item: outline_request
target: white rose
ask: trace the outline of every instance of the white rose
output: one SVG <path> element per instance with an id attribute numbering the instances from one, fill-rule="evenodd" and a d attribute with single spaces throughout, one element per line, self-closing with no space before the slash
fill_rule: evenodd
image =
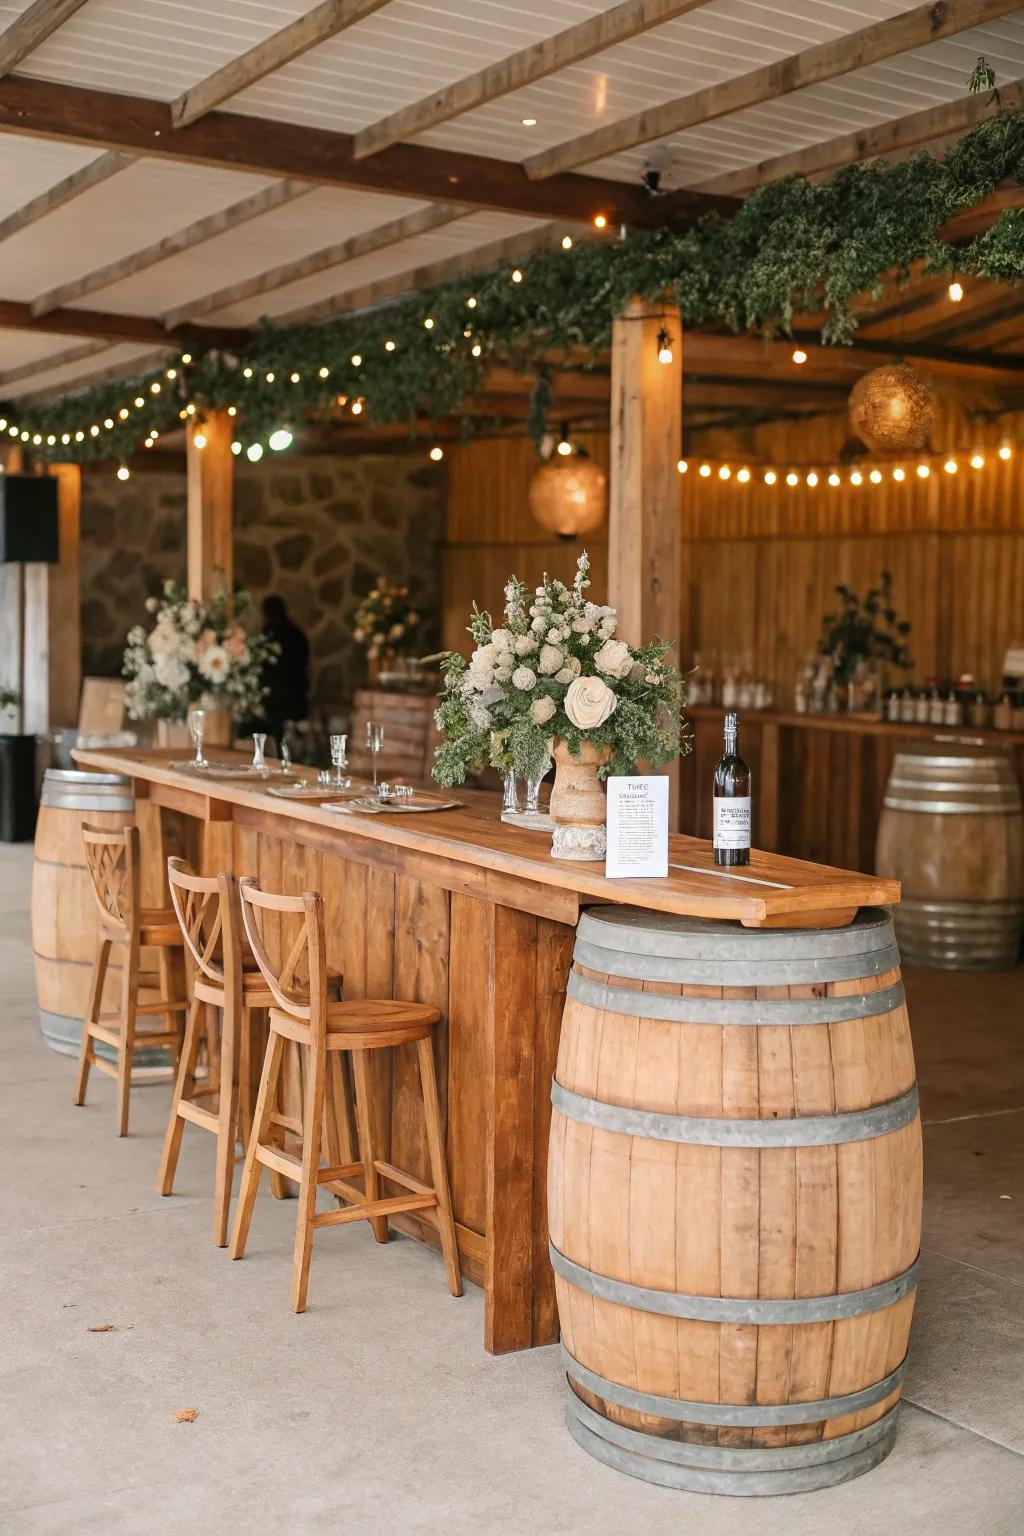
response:
<path id="1" fill-rule="evenodd" d="M 512 637 L 510 633 L 507 629 L 495 629 L 492 633 L 491 643 L 500 651 L 506 651 L 510 649 L 512 644 Z"/>
<path id="2" fill-rule="evenodd" d="M 557 644 L 563 639 L 563 631 L 556 626 L 549 629 L 546 636 L 547 640 L 550 644 Z"/>
<path id="3" fill-rule="evenodd" d="M 540 651 L 538 670 L 541 675 L 551 675 L 557 673 L 563 665 L 565 658 L 563 651 L 555 645 L 545 644 Z"/>
<path id="4" fill-rule="evenodd" d="M 532 669 L 522 665 L 513 672 L 511 680 L 514 687 L 522 691 L 530 691 L 535 685 L 537 680 L 536 675 Z"/>
<path id="5" fill-rule="evenodd" d="M 548 622 L 546 618 L 542 616 L 538 616 L 533 619 L 531 626 L 532 631 L 538 635 L 546 633 Z"/>
<path id="6" fill-rule="evenodd" d="M 582 635 L 588 634 L 592 630 L 593 626 L 592 621 L 585 617 L 574 619 L 570 628 L 577 634 Z"/>
<path id="7" fill-rule="evenodd" d="M 172 692 L 177 692 L 186 686 L 188 679 L 188 672 L 184 665 L 177 657 L 166 654 L 158 657 L 154 669 L 155 680 L 163 687 Z"/>
<path id="8" fill-rule="evenodd" d="M 524 656 L 530 654 L 536 650 L 537 646 L 537 642 L 533 635 L 528 634 L 516 636 L 514 645 L 515 653 L 520 656 Z"/>
<path id="9" fill-rule="evenodd" d="M 581 674 L 581 662 L 576 658 L 569 658 L 564 666 L 555 675 L 554 681 L 563 684 L 568 684 Z"/>
<path id="10" fill-rule="evenodd" d="M 536 724 L 543 725 L 554 715 L 556 708 L 554 700 L 548 696 L 542 696 L 534 701 L 530 706 L 529 714 Z"/>
<path id="11" fill-rule="evenodd" d="M 211 682 L 221 682 L 227 677 L 231 666 L 230 657 L 222 645 L 211 645 L 205 650 L 198 664 L 200 673 Z"/>
<path id="12" fill-rule="evenodd" d="M 508 681 L 511 677 L 513 670 L 511 662 L 501 662 L 494 670 L 494 677 L 497 682 L 503 682 Z"/>
<path id="13" fill-rule="evenodd" d="M 595 654 L 594 661 L 598 669 L 610 676 L 622 678 L 628 674 L 633 664 L 628 645 L 624 641 L 608 639 Z"/>
<path id="14" fill-rule="evenodd" d="M 571 723 L 581 730 L 595 729 L 605 723 L 617 707 L 617 698 L 602 678 L 595 677 L 577 677 L 567 689 L 563 707 Z"/>

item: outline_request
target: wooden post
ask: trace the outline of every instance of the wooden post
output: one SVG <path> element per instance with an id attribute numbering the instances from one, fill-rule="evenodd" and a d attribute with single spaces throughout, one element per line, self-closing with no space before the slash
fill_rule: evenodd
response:
<path id="1" fill-rule="evenodd" d="M 22 667 L 23 663 L 24 568 L 20 563 L 0 563 L 0 685 L 13 691 L 21 696 L 23 688 Z M 21 445 L 0 443 L 0 472 L 16 474 L 21 472 L 23 459 Z M 18 723 L 14 728 L 21 732 L 22 711 L 20 705 L 14 711 L 14 718 Z"/>
<path id="2" fill-rule="evenodd" d="M 657 635 L 678 647 L 680 620 L 682 540 L 678 464 L 682 448 L 682 326 L 678 309 L 634 298 L 612 325 L 609 549 L 609 602 L 618 609 L 621 636 L 631 644 L 645 643 Z M 671 770 L 670 827 L 679 826 L 679 763 Z M 674 359 L 669 365 L 659 362 L 659 332 L 667 331 Z"/>
<path id="3" fill-rule="evenodd" d="M 187 433 L 187 585 L 190 598 L 206 600 L 222 588 L 231 591 L 233 583 L 233 457 L 231 450 L 234 423 L 225 410 L 210 411 L 203 422 L 190 424 Z"/>

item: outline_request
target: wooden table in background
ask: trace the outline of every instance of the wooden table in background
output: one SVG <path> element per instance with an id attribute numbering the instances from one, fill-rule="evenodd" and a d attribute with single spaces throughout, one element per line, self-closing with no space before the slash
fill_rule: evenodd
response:
<path id="1" fill-rule="evenodd" d="M 671 839 L 672 871 L 666 880 L 607 880 L 601 865 L 553 862 L 546 835 L 502 825 L 496 798 L 469 793 L 464 808 L 434 816 L 342 816 L 313 802 L 289 803 L 239 781 L 204 781 L 169 767 L 167 753 L 90 749 L 75 753 L 80 766 L 130 776 L 140 817 L 152 836 L 163 813 L 185 815 L 188 856 L 204 870 L 256 875 L 270 890 L 320 889 L 327 908 L 328 962 L 344 972 L 346 997 L 393 996 L 433 1003 L 446 1017 L 437 1042 L 453 1199 L 464 1273 L 485 1288 L 485 1344 L 495 1354 L 552 1342 L 558 1337 L 553 1278 L 548 1259 L 545 1193 L 550 1089 L 577 920 L 583 906 L 609 901 L 760 926 L 833 926 L 849 921 L 858 906 L 898 900 L 896 884 L 756 852 L 743 874 L 715 869 L 708 844 L 684 836 Z M 425 1177 L 427 1162 L 413 1061 L 396 1052 L 393 1072 L 383 1067 L 375 1083 L 374 1113 L 385 1157 Z M 396 1223 L 422 1241 L 435 1241 L 433 1231 L 409 1216 Z"/>

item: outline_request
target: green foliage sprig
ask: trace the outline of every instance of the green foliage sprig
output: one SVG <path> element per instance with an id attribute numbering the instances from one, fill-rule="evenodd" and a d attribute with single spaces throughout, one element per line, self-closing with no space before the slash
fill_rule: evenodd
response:
<path id="1" fill-rule="evenodd" d="M 912 663 L 906 641 L 911 629 L 909 622 L 899 619 L 892 598 L 893 579 L 890 572 L 883 570 L 879 583 L 868 590 L 863 600 L 845 584 L 837 585 L 834 590 L 841 601 L 840 611 L 824 615 L 822 636 L 818 646 L 819 654 L 830 657 L 834 681 L 840 685 L 850 682 L 856 674 L 859 663 L 874 660 L 902 669 L 909 669 Z"/>
<path id="2" fill-rule="evenodd" d="M 905 278 L 913 263 L 1012 284 L 1024 277 L 1024 210 L 1005 210 L 987 231 L 956 249 L 942 232 L 951 217 L 988 197 L 1007 179 L 1024 185 L 1024 111 L 1000 111 L 974 128 L 939 160 L 924 151 L 898 164 L 876 161 L 847 166 L 818 183 L 794 175 L 756 190 L 727 222 L 714 217 L 686 230 L 663 228 L 581 241 L 570 250 L 540 251 L 518 263 L 523 281 L 513 282 L 508 264 L 414 293 L 365 313 L 310 326 L 264 327 L 238 356 L 221 350 L 201 354 L 154 398 L 148 388 L 164 375 L 104 386 L 20 413 L 12 406 L 2 415 L 40 457 L 68 459 L 125 457 L 150 432 L 176 426 L 185 400 L 202 410 L 235 405 L 241 444 L 264 441 L 275 428 L 335 409 L 338 396 L 364 400 L 372 421 L 418 423 L 457 413 L 496 361 L 533 371 L 560 354 L 597 354 L 609 344 L 612 318 L 633 295 L 678 305 L 686 326 L 721 325 L 770 337 L 791 330 L 794 314 L 825 305 L 824 343 L 851 342 L 856 329 L 853 299 Z M 542 422 L 546 398 L 541 382 L 531 415 L 534 432 Z"/>

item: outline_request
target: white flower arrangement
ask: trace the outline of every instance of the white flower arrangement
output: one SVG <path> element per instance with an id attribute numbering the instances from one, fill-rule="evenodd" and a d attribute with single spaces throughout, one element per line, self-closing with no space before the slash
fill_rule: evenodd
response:
<path id="1" fill-rule="evenodd" d="M 142 625 L 134 625 L 126 637 L 123 672 L 128 679 L 126 702 L 130 718 L 184 721 L 191 706 L 228 707 L 235 718 L 258 714 L 264 694 L 262 674 L 266 662 L 279 653 L 276 643 L 262 633 L 249 634 L 234 618 L 234 610 L 243 609 L 249 601 L 246 593 L 236 594 L 233 601 L 223 591 L 204 604 L 190 599 L 182 586 L 167 580 L 159 597 L 150 597 L 145 605 L 156 621 L 148 634 Z"/>
<path id="2" fill-rule="evenodd" d="M 505 587 L 504 622 L 496 628 L 489 614 L 474 608 L 469 628 L 477 645 L 468 659 L 453 651 L 444 659 L 445 689 L 435 717 L 445 739 L 437 752 L 434 776 L 441 784 L 454 785 L 489 765 L 526 776 L 537 771 L 548 757 L 552 739 L 563 740 L 576 755 L 585 741 L 609 754 L 601 775 L 630 773 L 640 760 L 655 767 L 679 755 L 684 691 L 679 673 L 664 660 L 670 644 L 659 640 L 635 649 L 616 637 L 616 610 L 587 600 L 589 557 L 582 553 L 572 587 L 548 578 L 532 592 L 515 576 Z"/>

